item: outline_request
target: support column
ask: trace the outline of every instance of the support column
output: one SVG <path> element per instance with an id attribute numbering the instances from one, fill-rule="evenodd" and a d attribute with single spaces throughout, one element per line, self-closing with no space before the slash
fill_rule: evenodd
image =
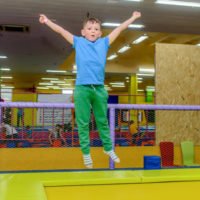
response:
<path id="1" fill-rule="evenodd" d="M 137 75 L 135 74 L 133 75 L 131 75 L 130 80 L 129 95 L 130 95 L 129 98 L 129 104 L 137 104 L 137 87 L 138 89 L 137 80 Z M 137 111 L 133 110 L 130 110 L 129 115 L 129 121 L 133 120 L 135 122 L 137 119 Z M 130 124 L 129 125 L 130 127 Z"/>
<path id="2" fill-rule="evenodd" d="M 129 104 L 136 104 L 137 102 L 137 96 L 136 98 L 137 93 L 137 89 L 138 87 L 137 82 L 137 78 L 136 74 L 132 75 L 131 74 L 130 80 L 129 95 L 130 95 L 129 98 Z"/>

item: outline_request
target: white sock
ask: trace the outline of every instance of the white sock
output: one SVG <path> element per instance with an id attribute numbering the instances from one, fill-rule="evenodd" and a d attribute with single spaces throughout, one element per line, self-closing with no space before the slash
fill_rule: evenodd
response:
<path id="1" fill-rule="evenodd" d="M 109 151 L 104 151 L 105 154 L 109 155 L 112 160 L 117 163 L 121 162 L 120 161 L 120 159 L 119 158 L 113 150 Z"/>
<path id="2" fill-rule="evenodd" d="M 86 167 L 87 168 L 93 168 L 93 164 L 92 159 L 90 154 L 86 154 L 88 155 L 83 155 L 84 164 Z"/>

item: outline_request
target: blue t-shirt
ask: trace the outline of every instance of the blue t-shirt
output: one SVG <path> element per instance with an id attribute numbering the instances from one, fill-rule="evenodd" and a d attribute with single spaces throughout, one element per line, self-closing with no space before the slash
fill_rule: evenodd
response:
<path id="1" fill-rule="evenodd" d="M 88 85 L 86 84 L 102 85 L 104 84 L 105 70 L 106 59 L 107 53 L 109 46 L 109 38 L 107 37 L 97 39 L 94 43 L 88 40 L 83 37 L 80 37 L 74 36 L 74 43 L 73 47 L 74 47 L 76 52 L 76 56 L 75 58 L 76 60 L 77 70 L 76 85 Z"/>

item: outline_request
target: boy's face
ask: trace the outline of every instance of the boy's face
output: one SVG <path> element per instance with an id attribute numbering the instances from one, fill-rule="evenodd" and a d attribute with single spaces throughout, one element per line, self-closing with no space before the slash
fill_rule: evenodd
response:
<path id="1" fill-rule="evenodd" d="M 101 37 L 102 34 L 100 24 L 92 21 L 88 21 L 85 25 L 81 31 L 82 36 L 83 36 L 88 40 L 92 42 L 96 41 L 99 37 Z"/>

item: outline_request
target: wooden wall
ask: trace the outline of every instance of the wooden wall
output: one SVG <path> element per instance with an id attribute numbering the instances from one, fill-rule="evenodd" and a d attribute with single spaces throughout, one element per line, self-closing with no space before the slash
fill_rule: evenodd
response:
<path id="1" fill-rule="evenodd" d="M 188 105 L 200 105 L 200 47 L 191 45 L 160 44 L 156 44 L 156 57 L 155 55 L 156 72 L 155 85 L 156 83 L 156 104 Z M 161 141 L 171 141 L 179 145 L 181 141 L 190 140 L 194 141 L 195 145 L 200 145 L 200 111 L 156 111 L 156 130 L 157 144 Z"/>

